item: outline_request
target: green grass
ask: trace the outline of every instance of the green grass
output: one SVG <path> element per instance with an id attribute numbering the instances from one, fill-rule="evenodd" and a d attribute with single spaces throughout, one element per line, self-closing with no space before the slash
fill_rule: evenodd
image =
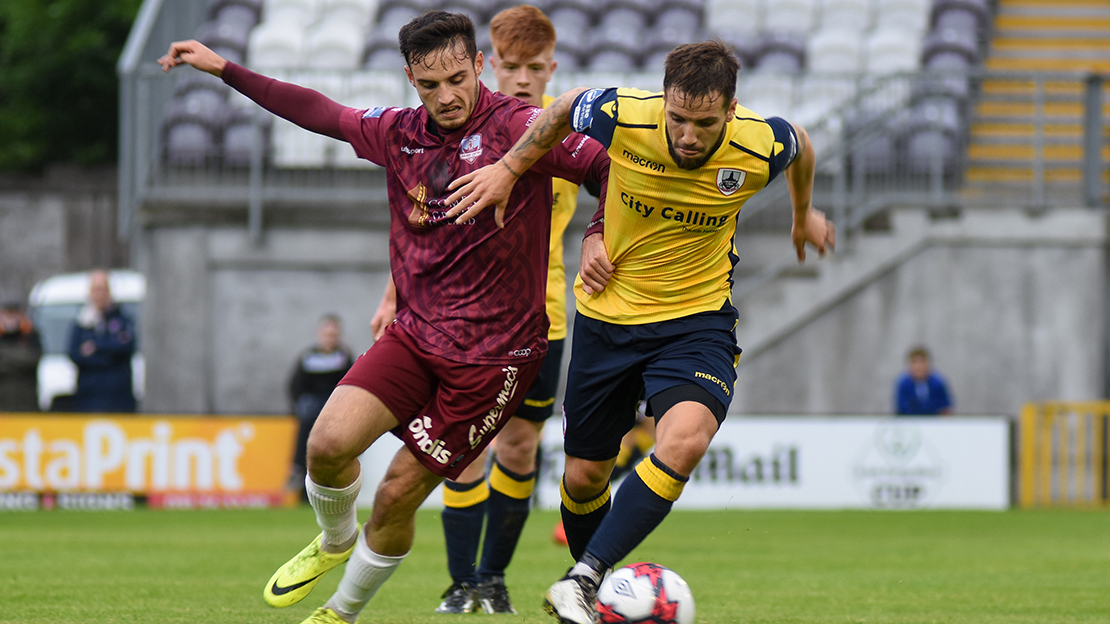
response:
<path id="1" fill-rule="evenodd" d="M 1110 513 L 1055 510 L 1030 512 L 675 512 L 629 559 L 657 561 L 678 571 L 690 583 L 697 602 L 699 623 L 1110 623 Z M 341 574 L 331 573 L 303 603 L 281 611 L 266 607 L 260 589 L 275 569 L 316 534 L 310 509 L 264 511 L 181 511 L 0 513 L 0 623 L 298 623 L 331 594 Z M 519 616 L 435 615 L 440 593 L 448 585 L 438 513 L 427 511 L 418 515 L 417 541 L 412 553 L 363 614 L 361 623 L 414 624 L 488 621 L 554 623 L 539 607 L 544 590 L 570 565 L 568 554 L 549 540 L 556 513 L 533 513 L 507 578 Z"/>

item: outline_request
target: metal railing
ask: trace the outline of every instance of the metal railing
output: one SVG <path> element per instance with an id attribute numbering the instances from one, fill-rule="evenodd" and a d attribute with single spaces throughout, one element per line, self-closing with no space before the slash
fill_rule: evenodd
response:
<path id="1" fill-rule="evenodd" d="M 900 203 L 946 209 L 968 205 L 1047 205 L 1050 196 L 1056 203 L 1101 205 L 1106 195 L 1106 141 L 1101 77 L 1076 74 L 1018 74 L 978 71 L 969 72 L 775 77 L 781 98 L 757 113 L 782 116 L 806 127 L 818 153 L 815 204 L 829 212 L 838 226 L 842 247 L 876 215 Z M 282 157 L 279 143 L 284 129 L 266 112 L 253 113 L 251 158 L 230 167 L 216 154 L 199 164 L 175 167 L 166 158 L 164 116 L 184 68 L 166 77 L 154 63 L 172 40 L 189 37 L 204 20 L 204 3 L 146 0 L 119 63 L 121 98 L 119 225 L 121 237 L 129 233 L 140 210 L 165 205 L 213 210 L 247 208 L 252 237 L 261 237 L 264 206 L 286 205 L 304 209 L 357 205 L 386 218 L 384 172 L 359 165 L 339 142 L 324 144 L 322 158 L 309 165 Z M 291 72 L 280 77 L 318 88 L 338 101 L 355 106 L 420 104 L 400 72 Z M 741 229 L 789 227 L 789 210 L 766 208 L 788 206 L 786 185 L 780 180 L 748 202 L 738 219 Z M 656 91 L 662 83 L 660 74 L 559 73 L 549 89 L 553 94 L 577 86 L 633 86 Z M 751 97 L 765 103 L 766 75 L 745 73 L 737 86 L 742 104 Z M 974 143 L 976 128 L 992 132 L 1005 125 L 1013 133 L 985 146 Z M 390 101 L 359 100 L 367 82 L 379 85 L 375 93 L 393 94 Z M 1007 121 L 993 118 L 991 107 L 1017 110 Z M 780 271 L 767 268 L 758 282 L 766 282 Z M 1002 162 L 993 162 L 991 153 L 1002 153 Z M 991 180 L 992 171 L 1004 179 Z"/>
<path id="2" fill-rule="evenodd" d="M 1110 456 L 1108 449 L 1110 438 L 1110 402 L 1087 402 L 1083 403 L 1048 402 L 1024 405 L 1019 428 L 1018 503 L 1024 508 L 1052 506 L 1104 506 L 1110 503 Z"/>

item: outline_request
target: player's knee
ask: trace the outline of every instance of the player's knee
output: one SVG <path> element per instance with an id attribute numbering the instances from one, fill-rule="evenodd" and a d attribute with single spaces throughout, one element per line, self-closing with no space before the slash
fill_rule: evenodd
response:
<path id="1" fill-rule="evenodd" d="M 598 462 L 582 460 L 572 460 L 567 462 L 564 475 L 564 483 L 568 493 L 577 500 L 587 500 L 602 492 L 607 486 L 612 469 L 612 462 Z"/>
<path id="2" fill-rule="evenodd" d="M 343 439 L 323 433 L 314 428 L 309 437 L 307 445 L 307 461 L 309 470 L 313 474 L 329 474 L 341 470 L 351 459 L 350 455 L 349 444 Z"/>

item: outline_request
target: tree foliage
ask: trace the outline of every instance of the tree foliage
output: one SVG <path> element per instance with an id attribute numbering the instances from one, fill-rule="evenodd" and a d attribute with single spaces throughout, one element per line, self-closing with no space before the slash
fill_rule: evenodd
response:
<path id="1" fill-rule="evenodd" d="M 118 82 L 115 65 L 142 0 L 1 0 L 0 5 L 0 170 L 35 171 L 51 163 L 71 163 L 86 165 L 113 163 L 116 157 L 118 137 Z"/>

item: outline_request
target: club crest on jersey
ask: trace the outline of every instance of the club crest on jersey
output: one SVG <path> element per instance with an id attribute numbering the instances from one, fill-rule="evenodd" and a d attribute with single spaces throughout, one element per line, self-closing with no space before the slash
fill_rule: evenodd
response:
<path id="1" fill-rule="evenodd" d="M 726 196 L 730 196 L 742 187 L 746 178 L 746 172 L 738 169 L 720 168 L 717 175 L 717 188 Z"/>
<path id="2" fill-rule="evenodd" d="M 480 134 L 465 136 L 461 141 L 459 154 L 460 158 L 468 163 L 473 164 L 482 153 L 481 138 Z"/>

